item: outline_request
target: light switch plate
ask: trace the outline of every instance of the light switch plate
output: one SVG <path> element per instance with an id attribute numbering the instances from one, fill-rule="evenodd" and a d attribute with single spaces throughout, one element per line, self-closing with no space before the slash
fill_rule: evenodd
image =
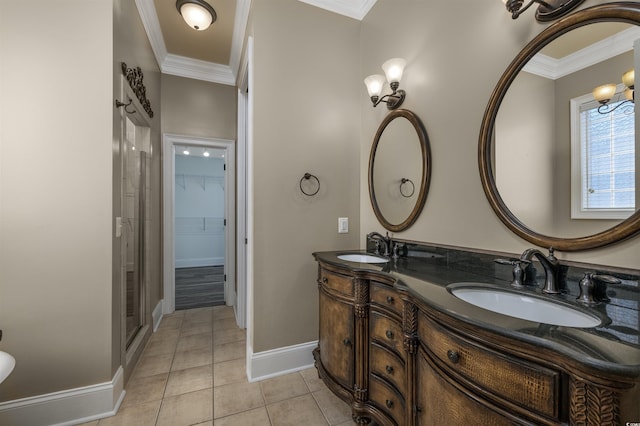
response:
<path id="1" fill-rule="evenodd" d="M 338 233 L 349 233 L 348 217 L 341 217 L 339 218 L 338 219 Z"/>

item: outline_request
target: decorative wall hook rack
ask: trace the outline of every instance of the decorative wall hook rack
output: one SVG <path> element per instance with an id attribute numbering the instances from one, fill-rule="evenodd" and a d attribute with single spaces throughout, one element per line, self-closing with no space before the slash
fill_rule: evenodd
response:
<path id="1" fill-rule="evenodd" d="M 129 102 L 125 104 L 117 99 L 116 98 L 115 103 L 116 108 L 124 107 L 124 111 L 129 114 L 133 114 L 137 112 L 136 111 L 135 109 L 129 110 L 127 108 L 132 105 L 133 100 L 129 98 Z"/>
<path id="2" fill-rule="evenodd" d="M 400 187 L 400 192 L 402 196 L 406 198 L 410 198 L 415 192 L 415 186 L 411 179 L 406 178 L 402 178 L 401 180 Z M 405 184 L 410 184 L 410 188 L 408 185 L 403 191 L 403 188 Z"/>
<path id="3" fill-rule="evenodd" d="M 301 179 L 299 183 L 300 189 L 305 195 L 309 196 L 313 196 L 317 194 L 319 192 L 320 188 L 320 184 L 319 180 L 316 176 L 306 172 Z M 307 181 L 311 182 L 312 178 L 316 182 L 317 186 L 314 190 L 310 191 L 306 191 L 303 187 L 303 182 Z"/>
<path id="4" fill-rule="evenodd" d="M 133 68 L 129 68 L 125 62 L 121 62 L 121 70 L 128 82 L 143 108 L 151 119 L 154 115 L 150 102 L 147 98 L 146 93 L 146 88 L 143 81 L 144 76 L 140 67 Z"/>

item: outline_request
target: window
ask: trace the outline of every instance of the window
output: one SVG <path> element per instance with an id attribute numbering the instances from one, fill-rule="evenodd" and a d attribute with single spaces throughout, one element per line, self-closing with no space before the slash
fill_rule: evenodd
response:
<path id="1" fill-rule="evenodd" d="M 597 111 L 600 104 L 594 100 L 592 95 L 588 94 L 571 100 L 572 131 L 572 219 L 625 219 L 635 211 L 635 123 L 634 104 L 627 103 L 614 111 L 603 115 Z M 610 111 L 623 102 L 610 102 Z"/>

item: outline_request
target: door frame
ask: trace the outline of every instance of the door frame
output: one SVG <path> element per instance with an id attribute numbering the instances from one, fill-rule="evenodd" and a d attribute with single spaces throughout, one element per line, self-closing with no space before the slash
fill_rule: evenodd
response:
<path id="1" fill-rule="evenodd" d="M 175 168 L 175 145 L 185 145 L 221 149 L 225 150 L 225 213 L 226 225 L 224 230 L 225 236 L 225 260 L 224 269 L 226 277 L 224 288 L 225 303 L 231 306 L 236 299 L 235 290 L 236 262 L 235 242 L 236 216 L 235 198 L 236 194 L 235 175 L 236 163 L 235 144 L 234 140 L 163 133 L 163 140 L 163 266 L 163 314 L 169 314 L 175 312 Z"/>

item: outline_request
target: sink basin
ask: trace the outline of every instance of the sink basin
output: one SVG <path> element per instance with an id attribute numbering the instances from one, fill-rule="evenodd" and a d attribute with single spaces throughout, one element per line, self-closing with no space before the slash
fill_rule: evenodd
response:
<path id="1" fill-rule="evenodd" d="M 517 318 L 553 325 L 582 328 L 590 328 L 600 326 L 602 321 L 599 317 L 569 305 L 533 295 L 525 294 L 507 289 L 491 287 L 485 284 L 471 283 L 459 283 L 448 286 L 449 291 L 458 298 L 476 306 L 495 312 Z"/>
<path id="2" fill-rule="evenodd" d="M 386 263 L 389 259 L 379 256 L 369 254 L 353 253 L 348 254 L 344 254 L 338 255 L 338 259 L 352 262 L 365 263 Z"/>
<path id="3" fill-rule="evenodd" d="M 5 352 L 0 351 L 0 383 L 2 383 L 9 375 L 12 371 L 15 365 L 15 358 L 9 354 Z"/>

